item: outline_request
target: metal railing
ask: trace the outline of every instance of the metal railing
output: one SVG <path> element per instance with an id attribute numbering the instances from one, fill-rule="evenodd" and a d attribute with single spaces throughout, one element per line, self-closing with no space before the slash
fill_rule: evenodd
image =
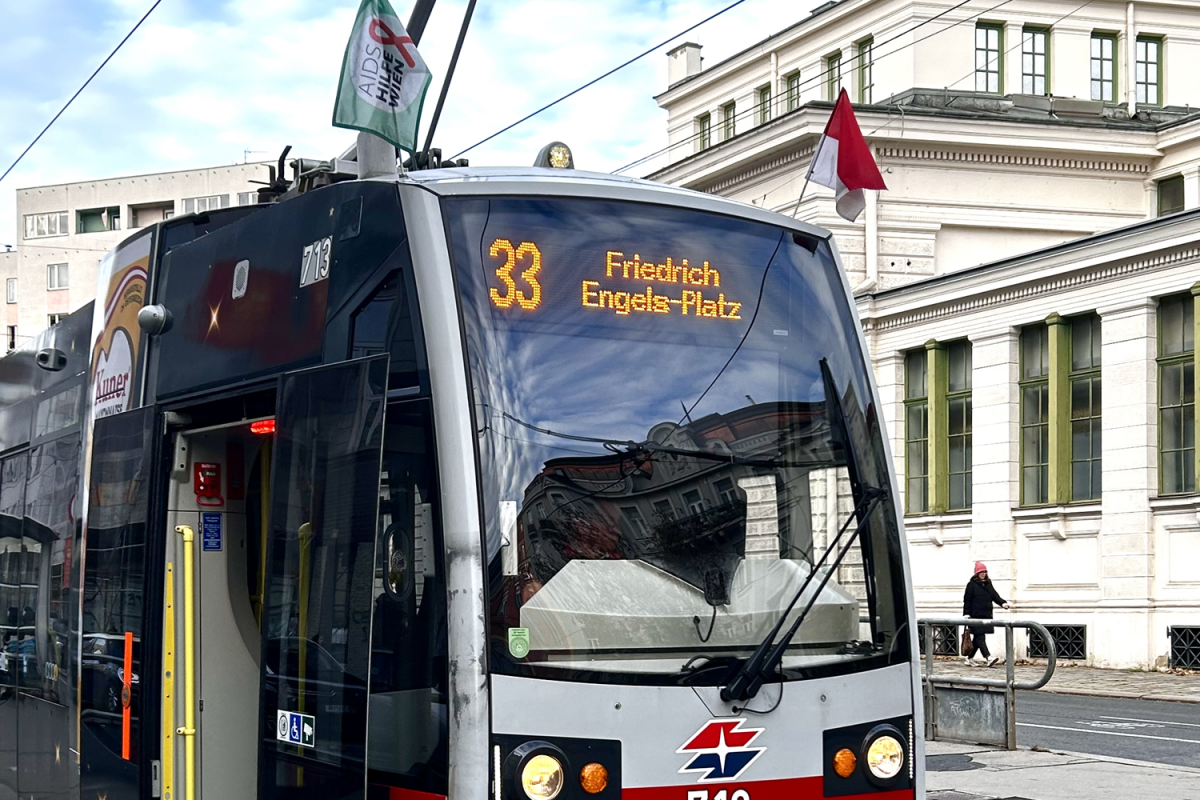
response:
<path id="1" fill-rule="evenodd" d="M 996 619 L 986 620 L 958 617 L 931 617 L 917 620 L 924 643 L 925 668 L 923 678 L 926 714 L 925 731 L 927 739 L 966 739 L 1001 745 L 1011 750 L 1016 749 L 1016 723 L 1015 690 L 1037 690 L 1049 682 L 1055 670 L 1057 652 L 1054 639 L 1042 624 L 1033 620 L 1013 619 Z M 957 635 L 959 627 L 986 626 L 1004 628 L 1005 640 L 1005 678 L 989 678 L 953 675 L 934 675 L 934 626 L 954 626 Z M 1046 667 L 1042 675 L 1034 681 L 1017 681 L 1014 676 L 1014 628 L 1033 629 L 1043 637 L 1047 645 Z M 1001 694 L 994 689 L 1002 689 L 1003 707 L 995 707 L 989 695 Z M 964 690 L 980 696 L 972 698 L 963 695 Z M 979 687 L 983 689 L 965 690 L 956 687 Z"/>

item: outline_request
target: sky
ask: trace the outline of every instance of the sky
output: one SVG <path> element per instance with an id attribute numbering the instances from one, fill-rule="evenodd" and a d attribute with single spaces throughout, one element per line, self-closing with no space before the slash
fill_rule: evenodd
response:
<path id="1" fill-rule="evenodd" d="M 15 189 L 23 187 L 272 159 L 289 143 L 293 156 L 332 159 L 354 142 L 354 132 L 332 127 L 331 119 L 343 53 L 359 0 L 165 0 L 0 185 L 0 244 L 16 244 Z M 732 0 L 479 0 L 433 144 L 450 156 L 727 5 Z M 745 0 L 740 6 L 467 155 L 473 165 L 531 165 L 541 146 L 558 139 L 572 147 L 578 169 L 610 171 L 666 145 L 666 115 L 652 97 L 666 89 L 667 49 L 686 40 L 702 44 L 707 67 L 799 20 L 821 1 Z M 0 0 L 0 174 L 6 169 L 152 4 L 152 0 Z M 466 0 L 438 0 L 419 48 L 433 74 L 420 140 L 433 110 L 466 6 Z M 408 19 L 412 0 L 392 3 L 401 19 Z"/>

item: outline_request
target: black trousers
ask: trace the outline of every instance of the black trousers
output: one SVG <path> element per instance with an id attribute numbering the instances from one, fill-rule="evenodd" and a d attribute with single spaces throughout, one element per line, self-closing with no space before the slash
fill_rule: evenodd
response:
<path id="1" fill-rule="evenodd" d="M 986 635 L 981 631 L 974 631 L 972 635 L 972 643 L 978 653 L 982 655 L 985 659 L 990 658 L 990 652 L 986 643 Z"/>

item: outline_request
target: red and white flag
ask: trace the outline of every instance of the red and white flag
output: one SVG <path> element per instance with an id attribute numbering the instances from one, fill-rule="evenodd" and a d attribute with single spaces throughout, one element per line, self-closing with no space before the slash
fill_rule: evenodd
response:
<path id="1" fill-rule="evenodd" d="M 809 171 L 809 180 L 833 190 L 836 196 L 835 206 L 839 215 L 852 223 L 865 207 L 864 189 L 883 190 L 887 188 L 855 118 L 847 92 L 843 87 L 817 148 Z"/>

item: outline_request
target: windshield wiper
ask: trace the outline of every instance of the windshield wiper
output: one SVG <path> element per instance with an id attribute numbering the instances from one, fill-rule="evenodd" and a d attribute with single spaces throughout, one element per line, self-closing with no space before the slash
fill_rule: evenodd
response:
<path id="1" fill-rule="evenodd" d="M 771 630 L 727 686 L 722 688 L 721 696 L 724 701 L 747 701 L 756 695 L 766 679 L 772 675 L 781 663 L 787 647 L 817 601 L 825 587 L 867 524 L 874 509 L 888 494 L 882 489 L 862 482 L 860 466 L 846 419 L 842 401 L 826 359 L 821 359 L 820 364 L 826 395 L 826 413 L 831 426 L 830 434 L 843 449 L 849 478 L 856 498 L 856 506 L 791 600 Z M 774 643 L 788 616 L 835 550 L 837 555 L 803 610 L 780 640 Z M 870 584 L 871 565 L 868 548 L 864 548 L 864 568 L 867 583 Z M 842 549 L 837 547 L 850 524 L 856 517 L 858 522 Z"/>

